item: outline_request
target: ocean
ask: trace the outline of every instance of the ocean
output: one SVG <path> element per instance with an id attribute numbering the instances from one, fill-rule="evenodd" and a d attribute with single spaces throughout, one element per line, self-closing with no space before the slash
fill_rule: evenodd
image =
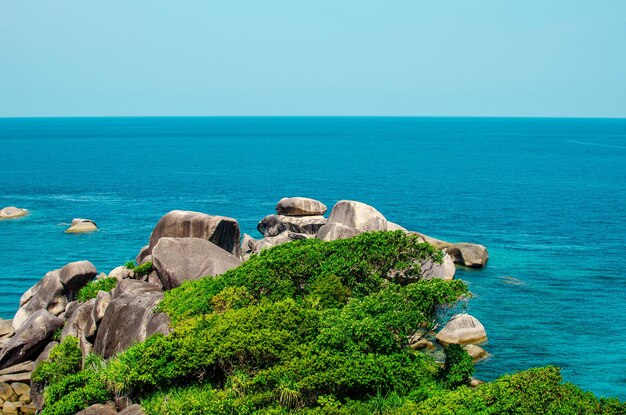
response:
<path id="1" fill-rule="evenodd" d="M 237 218 L 243 231 L 260 238 L 255 224 L 273 211 L 277 200 L 288 195 L 317 198 L 331 207 L 339 199 L 359 200 L 375 207 L 393 222 L 440 239 L 481 243 L 489 247 L 490 261 L 482 270 L 459 269 L 456 276 L 468 282 L 473 295 L 468 311 L 484 323 L 490 341 L 484 346 L 493 356 L 477 365 L 477 377 L 488 380 L 513 371 L 544 365 L 560 365 L 565 380 L 603 396 L 616 396 L 626 401 L 626 274 L 622 258 L 626 244 L 626 119 L 433 118 L 251 117 L 100 118 L 0 119 L 0 207 L 14 205 L 31 210 L 22 220 L 0 221 L 0 318 L 11 318 L 17 309 L 21 294 L 49 271 L 71 261 L 88 259 L 103 273 L 134 258 L 160 217 L 172 209 L 184 209 Z M 63 232 L 74 216 L 95 220 L 101 231 L 92 234 L 70 235 Z"/>

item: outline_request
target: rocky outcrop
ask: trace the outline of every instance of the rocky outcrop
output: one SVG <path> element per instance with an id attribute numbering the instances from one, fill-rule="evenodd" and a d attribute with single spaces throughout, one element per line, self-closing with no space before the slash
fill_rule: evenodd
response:
<path id="1" fill-rule="evenodd" d="M 480 268 L 485 266 L 489 258 L 487 249 L 483 245 L 468 243 L 458 243 L 456 244 L 452 244 L 447 247 L 447 251 L 453 259 L 455 263 L 474 268 Z"/>
<path id="2" fill-rule="evenodd" d="M 22 217 L 28 214 L 28 210 L 11 206 L 0 209 L 0 220 L 5 219 L 12 219 Z"/>
<path id="3" fill-rule="evenodd" d="M 266 237 L 273 237 L 285 232 L 289 232 L 315 235 L 317 232 L 327 221 L 323 216 L 293 216 L 273 215 L 268 215 L 261 220 L 257 226 L 257 230 Z"/>
<path id="4" fill-rule="evenodd" d="M 63 325 L 63 321 L 44 309 L 33 313 L 19 328 L 9 342 L 0 353 L 0 370 L 36 357 L 44 348 L 51 339 L 55 331 Z"/>
<path id="5" fill-rule="evenodd" d="M 86 233 L 93 232 L 99 230 L 95 222 L 89 219 L 78 218 L 74 218 L 69 228 L 64 231 L 67 233 Z"/>
<path id="6" fill-rule="evenodd" d="M 66 321 L 61 334 L 61 339 L 70 336 L 78 338 L 80 348 L 84 358 L 92 349 L 91 339 L 92 342 L 95 335 L 96 323 L 92 321 L 92 316 L 96 299 L 91 299 L 83 304 L 71 314 L 67 321 Z M 90 331 L 87 330 L 88 325 Z"/>
<path id="7" fill-rule="evenodd" d="M 155 308 L 163 297 L 163 291 L 153 284 L 136 280 L 124 280 L 118 284 L 111 294 L 111 300 L 99 325 L 94 345 L 94 352 L 107 358 L 126 349 L 133 344 L 144 340 L 154 333 L 169 333 L 169 319 L 166 314 L 153 312 Z"/>
<path id="8" fill-rule="evenodd" d="M 253 238 L 249 234 L 244 234 L 241 245 L 241 250 L 242 260 L 246 260 L 254 253 L 258 253 L 259 251 L 258 247 L 259 241 Z"/>
<path id="9" fill-rule="evenodd" d="M 328 223 L 339 223 L 348 227 L 363 231 L 387 231 L 388 223 L 385 217 L 377 210 L 371 206 L 357 201 L 342 200 L 335 204 L 328 219 Z"/>
<path id="10" fill-rule="evenodd" d="M 237 257 L 205 239 L 197 238 L 178 238 L 162 237 L 152 250 L 153 263 L 164 289 L 168 290 L 180 286 L 184 281 L 198 279 L 206 275 L 216 276 L 238 266 L 241 262 Z"/>
<path id="11" fill-rule="evenodd" d="M 63 268 L 49 272 L 35 285 L 23 294 L 20 301 L 20 307 L 13 320 L 13 327 L 17 331 L 20 327 L 31 315 L 40 310 L 46 310 L 52 314 L 57 316 L 64 312 L 69 301 L 73 300 L 78 290 L 90 280 L 97 275 L 95 267 L 89 261 L 81 261 L 67 264 Z"/>
<path id="12" fill-rule="evenodd" d="M 0 370 L 0 382 L 10 383 L 11 382 L 17 382 L 30 381 L 31 374 L 34 369 L 34 362 L 29 360 Z"/>
<path id="13" fill-rule="evenodd" d="M 329 241 L 343 239 L 348 239 L 356 236 L 364 232 L 363 231 L 353 228 L 347 226 L 340 223 L 334 222 L 330 222 L 320 228 L 315 238 L 325 241 Z"/>
<path id="14" fill-rule="evenodd" d="M 454 344 L 459 344 L 463 345 L 468 344 L 475 344 L 485 342 L 487 339 L 487 335 L 484 327 L 478 319 L 468 314 L 455 314 L 450 320 L 436 336 L 437 341 L 443 345 Z"/>
<path id="15" fill-rule="evenodd" d="M 151 254 L 158 241 L 163 237 L 181 238 L 192 237 L 205 239 L 209 241 L 236 256 L 240 256 L 240 230 L 238 222 L 234 219 L 221 216 L 213 216 L 202 213 L 189 211 L 175 210 L 168 213 L 161 218 L 151 233 L 148 249 L 143 249 L 137 259 L 140 264 L 144 257 Z"/>
<path id="16" fill-rule="evenodd" d="M 281 199 L 276 206 L 276 212 L 278 215 L 297 216 L 320 216 L 325 214 L 327 210 L 327 206 L 317 200 L 301 197 L 290 197 Z"/>

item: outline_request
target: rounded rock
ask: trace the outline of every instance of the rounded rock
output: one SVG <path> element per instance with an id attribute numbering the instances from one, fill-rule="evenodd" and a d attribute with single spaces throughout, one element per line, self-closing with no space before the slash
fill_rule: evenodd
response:
<path id="1" fill-rule="evenodd" d="M 295 216 L 317 216 L 326 214 L 327 209 L 326 205 L 314 199 L 299 197 L 288 197 L 280 200 L 276 206 L 276 211 L 278 215 Z"/>

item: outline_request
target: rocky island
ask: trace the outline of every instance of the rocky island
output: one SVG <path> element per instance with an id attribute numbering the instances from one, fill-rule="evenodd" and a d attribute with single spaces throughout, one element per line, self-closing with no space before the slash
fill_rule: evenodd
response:
<path id="1" fill-rule="evenodd" d="M 504 413 L 504 408 L 520 408 L 529 413 L 539 408 L 555 414 L 564 408 L 590 408 L 600 413 L 621 413 L 625 406 L 615 400 L 600 400 L 562 383 L 557 368 L 534 369 L 484 384 L 473 377 L 473 363 L 488 355 L 479 345 L 487 340 L 487 331 L 477 319 L 462 310 L 470 293 L 462 281 L 454 279 L 456 266 L 485 267 L 489 257 L 486 247 L 478 244 L 444 242 L 388 221 L 378 210 L 361 202 L 344 200 L 337 202 L 326 219 L 327 206 L 311 198 L 281 198 L 274 213 L 262 218 L 257 227 L 263 238 L 242 235 L 236 219 L 176 209 L 160 219 L 134 261 L 100 274 L 89 261 L 74 262 L 49 272 L 23 295 L 13 321 L 0 321 L 0 402 L 3 414 L 242 414 L 306 413 L 317 414 L 384 413 L 404 414 L 459 413 Z M 74 220 L 72 227 L 95 227 L 92 221 Z"/>

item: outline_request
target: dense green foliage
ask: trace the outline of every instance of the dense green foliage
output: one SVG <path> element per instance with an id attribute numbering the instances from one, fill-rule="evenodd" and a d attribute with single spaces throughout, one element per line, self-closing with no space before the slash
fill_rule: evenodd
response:
<path id="1" fill-rule="evenodd" d="M 470 384 L 471 377 L 474 372 L 474 368 L 471 357 L 469 355 L 459 344 L 451 344 L 444 349 L 445 357 L 445 363 L 440 372 L 440 379 L 447 388 L 453 389 L 459 386 Z"/>
<path id="2" fill-rule="evenodd" d="M 46 389 L 46 414 L 72 415 L 81 405 L 124 395 L 140 401 L 149 415 L 208 414 L 454 414 L 529 414 L 538 408 L 558 404 L 563 413 L 620 413 L 624 408 L 617 402 L 600 401 L 568 384 L 562 385 L 558 370 L 551 368 L 524 372 L 472 389 L 466 386 L 473 371 L 471 359 L 461 347 L 449 346 L 443 366 L 428 355 L 408 348 L 408 338 L 419 328 L 431 328 L 447 307 L 453 307 L 469 293 L 463 281 L 420 280 L 420 262 L 441 260 L 441 253 L 403 232 L 366 233 L 353 239 L 329 242 L 305 240 L 282 245 L 252 256 L 248 261 L 218 277 L 188 282 L 167 293 L 159 308 L 170 315 L 174 331 L 169 335 L 155 335 L 104 363 L 89 355 L 81 372 L 64 374 Z"/>
<path id="3" fill-rule="evenodd" d="M 79 339 L 69 336 L 51 350 L 49 359 L 40 363 L 32 374 L 32 382 L 42 383 L 45 387 L 44 400 L 46 404 L 42 415 L 56 415 L 73 414 L 91 404 L 108 400 L 111 396 L 104 382 L 104 375 L 89 367 L 81 371 L 82 352 L 79 347 Z"/>
<path id="4" fill-rule="evenodd" d="M 148 261 L 140 265 L 135 265 L 134 261 L 130 261 L 125 264 L 125 268 L 134 271 L 136 275 L 140 276 L 149 274 L 153 269 L 153 265 L 152 262 Z"/>
<path id="5" fill-rule="evenodd" d="M 99 291 L 103 291 L 110 292 L 116 286 L 118 282 L 116 278 L 103 278 L 101 279 L 93 280 L 79 290 L 77 297 L 78 302 L 85 302 L 91 299 L 96 297 Z"/>

